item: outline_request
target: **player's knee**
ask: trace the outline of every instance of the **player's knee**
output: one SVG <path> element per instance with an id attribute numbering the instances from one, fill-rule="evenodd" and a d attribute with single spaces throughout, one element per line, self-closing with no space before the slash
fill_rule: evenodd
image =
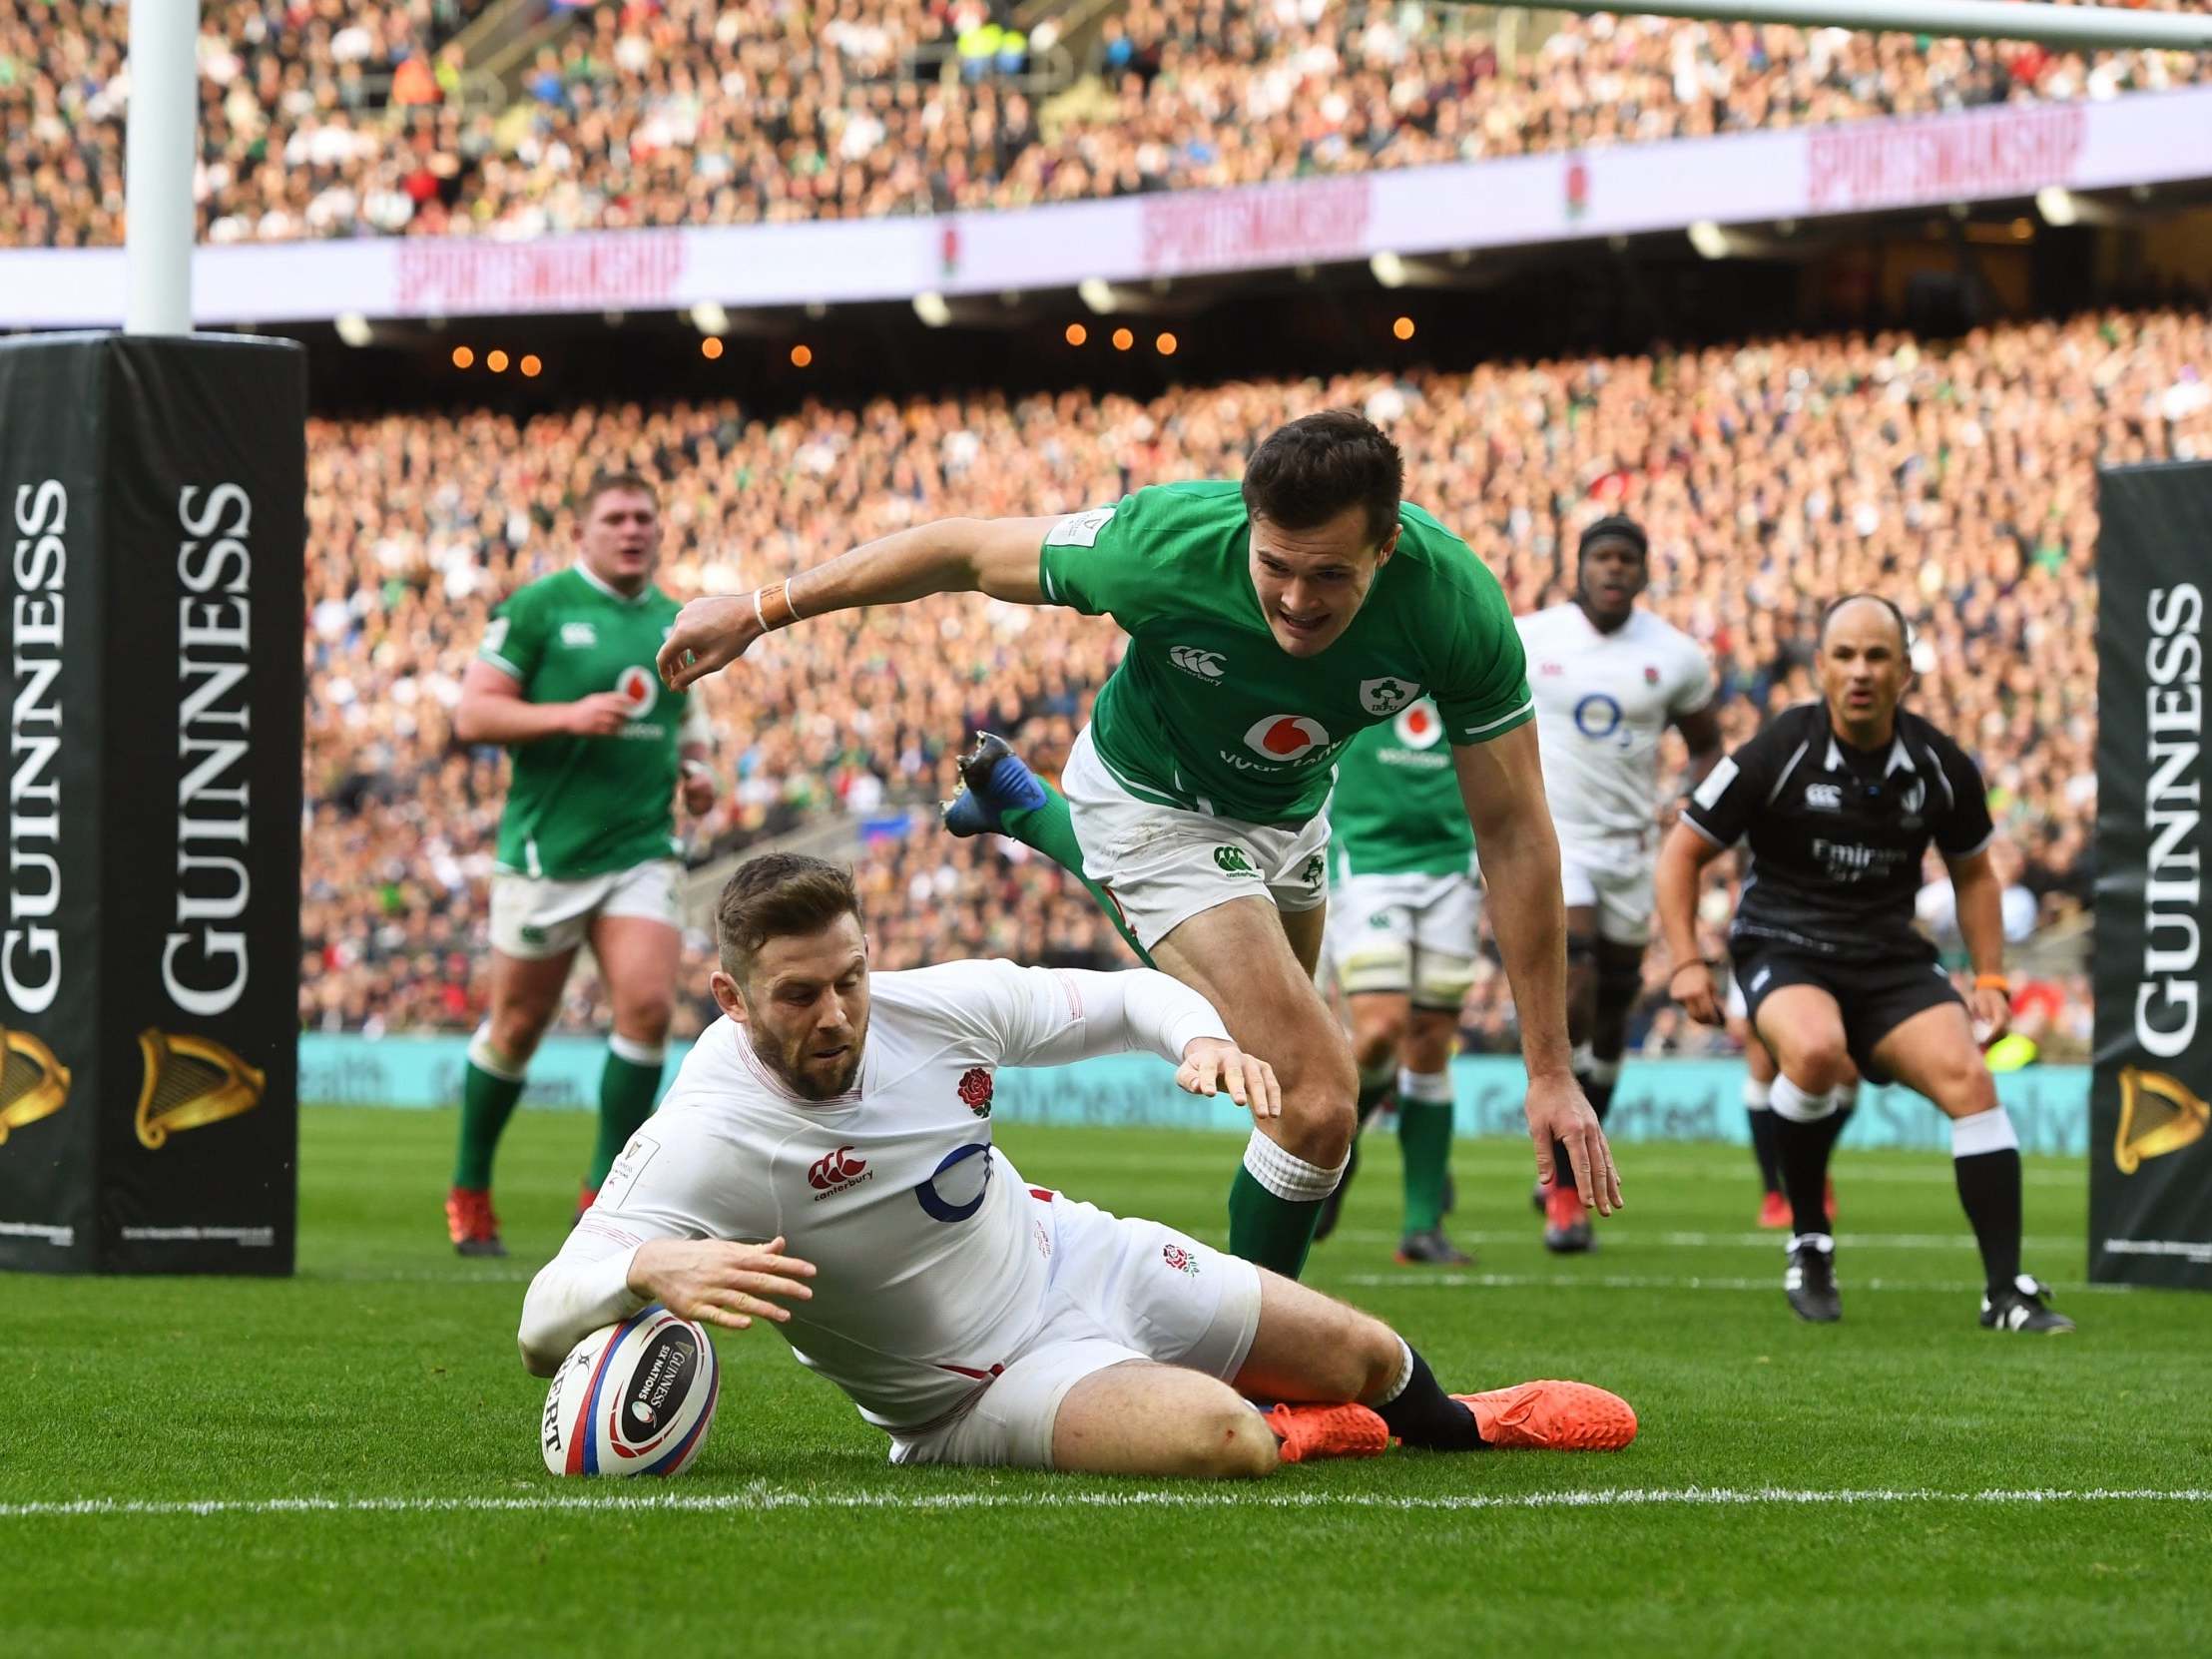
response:
<path id="1" fill-rule="evenodd" d="M 1968 1050 L 1944 1069 L 1936 1082 L 1938 1104 L 1949 1117 L 1959 1118 L 1992 1110 L 1999 1104 L 1993 1079 L 1979 1051 Z"/>
<path id="2" fill-rule="evenodd" d="M 1852 1063 L 1845 1038 L 1840 1031 L 1811 1033 L 1793 1046 L 1784 1069 L 1786 1074 L 1809 1094 L 1823 1094 L 1835 1089 L 1852 1075 Z"/>
<path id="3" fill-rule="evenodd" d="M 1184 1461 L 1184 1472 L 1199 1478 L 1260 1478 L 1272 1472 L 1279 1462 L 1278 1442 L 1261 1413 L 1242 1400 L 1233 1396 L 1195 1411 Z"/>
<path id="4" fill-rule="evenodd" d="M 673 998 L 664 995 L 639 998 L 626 998 L 616 1007 L 614 1029 L 630 1041 L 649 1047 L 658 1047 L 664 1044 L 673 1019 Z"/>
<path id="5" fill-rule="evenodd" d="M 1394 1056 L 1406 1033 L 1408 1022 L 1407 1014 L 1402 1009 L 1388 1012 L 1363 1013 L 1356 1015 L 1353 1038 L 1356 1066 L 1361 1071 L 1373 1071 L 1389 1062 Z"/>
<path id="6" fill-rule="evenodd" d="M 487 1023 L 489 1045 L 508 1067 L 518 1070 L 528 1062 L 538 1047 L 549 1017 L 534 1008 L 510 1007 L 494 1010 Z"/>
<path id="7" fill-rule="evenodd" d="M 1344 1399 L 1372 1403 L 1382 1398 L 1396 1382 L 1405 1361 L 1405 1348 L 1391 1328 L 1369 1316 L 1356 1313 L 1354 1329 L 1340 1350 L 1345 1359 Z"/>

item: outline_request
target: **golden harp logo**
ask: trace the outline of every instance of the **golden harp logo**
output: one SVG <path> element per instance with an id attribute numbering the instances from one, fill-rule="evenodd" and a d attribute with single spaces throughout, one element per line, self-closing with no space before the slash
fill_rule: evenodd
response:
<path id="1" fill-rule="evenodd" d="M 5 1142 L 10 1132 L 57 1112 L 67 1103 L 72 1075 L 43 1041 L 27 1032 L 0 1030 L 0 1144 Z"/>
<path id="2" fill-rule="evenodd" d="M 2205 1136 L 2212 1108 L 2181 1082 L 2165 1074 L 2129 1067 L 2121 1069 L 2121 1107 L 2113 1159 L 2120 1174 L 2133 1175 L 2145 1158 L 2153 1158 L 2181 1150 Z"/>
<path id="3" fill-rule="evenodd" d="M 241 1115 L 259 1105 L 266 1081 L 265 1071 L 247 1064 L 222 1044 L 204 1037 L 169 1033 L 150 1027 L 139 1036 L 145 1070 L 135 1123 L 138 1138 L 149 1150 L 159 1150 L 174 1131 L 193 1129 Z"/>

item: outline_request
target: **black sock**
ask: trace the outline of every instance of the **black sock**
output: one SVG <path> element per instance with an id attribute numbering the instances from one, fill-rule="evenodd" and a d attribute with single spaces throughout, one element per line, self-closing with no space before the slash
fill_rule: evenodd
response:
<path id="1" fill-rule="evenodd" d="M 1775 1115 L 1769 1108 L 1746 1108 L 1751 1141 L 1765 1193 L 1778 1193 L 1782 1188 L 1779 1161 L 1775 1137 Z"/>
<path id="2" fill-rule="evenodd" d="M 1364 1126 L 1388 1100 L 1395 1090 L 1395 1072 L 1385 1072 L 1376 1081 L 1362 1083 L 1358 1092 L 1356 1105 L 1358 1125 Z"/>
<path id="3" fill-rule="evenodd" d="M 1961 1203 L 1976 1236 L 1984 1266 L 1986 1283 L 1991 1296 L 2011 1289 L 2020 1271 L 2022 1220 L 2022 1188 L 2021 1161 L 2016 1147 L 1954 1158 L 1954 1174 Z"/>
<path id="4" fill-rule="evenodd" d="M 1463 1451 L 1483 1448 L 1472 1409 L 1443 1392 L 1420 1354 L 1407 1348 L 1411 1358 L 1411 1375 L 1404 1387 L 1391 1401 L 1374 1407 L 1392 1433 L 1406 1446 L 1443 1451 Z"/>
<path id="5" fill-rule="evenodd" d="M 1576 1080 L 1600 1125 L 1605 1124 L 1617 1080 L 1597 1081 L 1584 1073 L 1576 1072 Z M 1573 1167 L 1563 1142 L 1555 1140 L 1553 1146 L 1557 1186 L 1569 1188 L 1574 1186 Z"/>
<path id="6" fill-rule="evenodd" d="M 1807 1123 L 1771 1112 L 1777 1157 L 1783 1188 L 1792 1206 L 1794 1234 L 1829 1236 L 1831 1229 L 1825 1211 L 1825 1188 L 1831 1155 L 1841 1128 L 1839 1113 Z"/>

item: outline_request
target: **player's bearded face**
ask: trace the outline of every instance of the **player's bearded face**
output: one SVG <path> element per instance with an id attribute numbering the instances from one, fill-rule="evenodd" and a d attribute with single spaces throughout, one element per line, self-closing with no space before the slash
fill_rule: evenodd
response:
<path id="1" fill-rule="evenodd" d="M 581 535 L 583 560 L 590 572 L 613 586 L 640 587 L 651 575 L 657 561 L 661 532 L 660 520 L 652 497 L 638 490 L 612 489 L 604 491 L 591 505 Z"/>
<path id="2" fill-rule="evenodd" d="M 1395 526 L 1380 547 L 1370 540 L 1365 509 L 1355 504 L 1319 526 L 1293 531 L 1256 516 L 1251 523 L 1249 576 L 1274 638 L 1286 653 L 1299 657 L 1317 655 L 1341 636 L 1357 614 L 1382 567 L 1394 551 L 1398 533 Z"/>
<path id="3" fill-rule="evenodd" d="M 770 939 L 757 951 L 743 986 L 718 970 L 714 987 L 719 1004 L 745 1025 L 747 1037 L 759 1061 L 804 1100 L 830 1100 L 851 1088 L 861 1061 L 869 1014 L 866 941 L 857 919 L 847 913 L 818 933 Z"/>

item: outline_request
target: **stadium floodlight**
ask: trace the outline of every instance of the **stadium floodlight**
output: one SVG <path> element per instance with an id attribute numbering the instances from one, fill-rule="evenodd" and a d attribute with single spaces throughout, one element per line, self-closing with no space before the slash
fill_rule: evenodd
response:
<path id="1" fill-rule="evenodd" d="M 127 69 L 131 91 L 126 134 L 126 331 L 135 334 L 186 334 L 192 331 L 192 268 L 195 216 L 193 168 L 198 153 L 198 47 L 200 0 L 130 0 Z"/>
<path id="2" fill-rule="evenodd" d="M 1088 277 L 1079 282 L 1077 289 L 1079 298 L 1095 314 L 1104 315 L 1111 314 L 1119 308 L 1119 298 L 1112 284 L 1100 277 Z"/>
<path id="3" fill-rule="evenodd" d="M 1632 13 L 1706 20 L 1839 28 L 1863 32 L 1893 32 L 1954 37 L 2026 41 L 2080 48 L 2135 48 L 2200 52 L 2212 50 L 2212 14 L 2131 10 L 2109 5 L 2055 6 L 2040 0 L 1636 0 Z M 1620 0 L 1557 0 L 1561 9 L 1578 13 L 1621 11 Z"/>
<path id="4" fill-rule="evenodd" d="M 693 304 L 688 313 L 689 319 L 702 334 L 713 336 L 725 334 L 730 328 L 730 319 L 724 306 L 715 301 L 705 300 Z"/>
<path id="5" fill-rule="evenodd" d="M 911 302 L 915 314 L 924 325 L 933 328 L 942 328 L 952 320 L 951 308 L 942 294 L 935 291 L 924 291 L 915 295 Z"/>
<path id="6" fill-rule="evenodd" d="M 334 328 L 339 340 L 350 347 L 359 348 L 369 345 L 373 337 L 373 331 L 367 318 L 359 311 L 348 310 L 339 312 L 334 319 Z"/>
<path id="7" fill-rule="evenodd" d="M 1372 255 L 1369 263 L 1372 273 L 1379 284 L 1387 289 L 1397 288 L 1405 284 L 1407 277 L 1405 262 L 1397 253 L 1382 251 Z"/>
<path id="8" fill-rule="evenodd" d="M 2076 225 L 2081 217 L 2075 197 L 2062 187 L 2050 186 L 2037 191 L 2034 200 L 2038 212 L 2046 224 L 2055 228 L 2064 228 Z"/>
<path id="9" fill-rule="evenodd" d="M 1732 251 L 1727 233 L 1713 220 L 1700 220 L 1690 224 L 1687 229 L 1687 236 L 1694 250 L 1704 259 L 1716 261 L 1727 258 Z"/>

